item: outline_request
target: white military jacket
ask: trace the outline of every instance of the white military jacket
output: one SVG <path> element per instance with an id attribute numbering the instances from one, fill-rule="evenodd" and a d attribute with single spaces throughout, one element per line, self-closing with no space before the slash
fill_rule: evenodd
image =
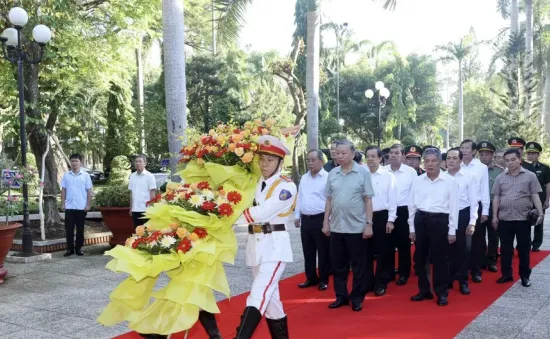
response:
<path id="1" fill-rule="evenodd" d="M 235 224 L 242 225 L 246 225 L 253 223 L 287 224 L 290 215 L 292 214 L 297 196 L 297 189 L 295 184 L 288 178 L 278 173 L 265 181 L 266 185 L 262 191 L 263 177 L 259 179 L 255 195 L 255 206 L 246 209 Z M 293 256 L 290 241 L 290 237 L 288 231 L 277 231 L 269 234 L 257 233 L 248 235 L 246 250 L 246 264 L 249 266 L 256 266 L 264 262 L 278 261 L 287 262 L 293 262 Z"/>

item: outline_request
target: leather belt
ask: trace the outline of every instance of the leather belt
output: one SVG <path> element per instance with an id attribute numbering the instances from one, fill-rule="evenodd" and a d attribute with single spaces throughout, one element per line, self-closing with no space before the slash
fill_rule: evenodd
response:
<path id="1" fill-rule="evenodd" d="M 315 219 L 320 217 L 324 217 L 324 213 L 325 212 L 313 215 L 309 215 L 301 214 L 301 218 L 302 217 L 306 219 Z"/>
<path id="2" fill-rule="evenodd" d="M 278 224 L 272 225 L 268 223 L 264 224 L 249 224 L 248 227 L 248 233 L 251 234 L 263 233 L 264 234 L 269 234 L 273 232 L 286 231 L 286 228 L 284 224 Z"/>
<path id="3" fill-rule="evenodd" d="M 422 215 L 428 216 L 431 217 L 447 217 L 450 215 L 446 213 L 437 213 L 427 212 L 419 210 L 418 209 L 417 214 Z"/>

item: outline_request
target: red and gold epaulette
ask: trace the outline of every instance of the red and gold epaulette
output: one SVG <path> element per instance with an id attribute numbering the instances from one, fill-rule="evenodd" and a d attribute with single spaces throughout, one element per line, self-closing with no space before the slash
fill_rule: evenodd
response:
<path id="1" fill-rule="evenodd" d="M 292 179 L 287 176 L 283 175 L 281 175 L 280 178 L 287 182 L 292 182 Z"/>

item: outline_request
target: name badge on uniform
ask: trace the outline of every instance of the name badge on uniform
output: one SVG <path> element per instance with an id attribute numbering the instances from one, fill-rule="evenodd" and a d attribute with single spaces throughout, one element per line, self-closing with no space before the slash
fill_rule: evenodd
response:
<path id="1" fill-rule="evenodd" d="M 282 201 L 285 201 L 291 198 L 292 196 L 292 194 L 287 190 L 282 190 L 279 195 L 279 199 Z"/>

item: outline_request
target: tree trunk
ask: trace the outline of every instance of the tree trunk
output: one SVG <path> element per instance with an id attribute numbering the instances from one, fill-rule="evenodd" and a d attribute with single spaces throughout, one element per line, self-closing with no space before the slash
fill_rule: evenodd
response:
<path id="1" fill-rule="evenodd" d="M 28 104 L 26 107 L 26 115 L 32 119 L 27 120 L 27 124 L 26 129 L 29 134 L 29 142 L 31 150 L 35 157 L 39 172 L 42 172 L 42 159 L 47 147 L 49 140 L 48 135 L 41 125 L 34 123 L 42 119 L 40 111 L 38 81 L 38 64 L 33 65 L 25 65 L 25 97 Z M 46 229 L 62 222 L 57 208 L 58 182 L 58 165 L 52 152 L 48 152 L 45 159 L 44 192 L 44 216 Z M 46 123 L 46 128 L 52 130 L 57 120 L 58 111 L 57 110 L 58 105 L 54 103 L 51 107 L 52 111 Z"/>
<path id="2" fill-rule="evenodd" d="M 517 34 L 519 31 L 519 11 L 518 0 L 511 0 L 510 7 L 510 15 L 511 23 L 510 28 L 511 34 Z"/>
<path id="3" fill-rule="evenodd" d="M 142 41 L 140 41 L 140 46 L 136 50 L 137 83 L 138 110 L 137 111 L 138 116 L 136 120 L 138 121 L 139 137 L 139 152 L 145 155 L 146 151 L 145 139 L 144 118 L 144 86 L 143 69 L 142 46 Z"/>
<path id="4" fill-rule="evenodd" d="M 517 81 L 518 79 L 517 87 L 517 91 L 518 95 L 512 94 L 517 97 L 512 100 L 512 106 L 511 108 L 512 114 L 516 114 L 518 109 L 519 101 L 519 93 L 521 93 L 521 73 L 519 69 L 519 61 L 516 54 L 511 59 L 511 74 L 517 74 Z M 519 11 L 518 0 L 511 0 L 510 5 L 510 21 L 511 19 L 510 28 L 510 32 L 513 37 L 519 34 Z"/>
<path id="5" fill-rule="evenodd" d="M 459 137 L 460 141 L 464 140 L 464 113 L 463 108 L 464 110 L 463 101 L 463 83 L 462 64 L 462 60 L 459 60 L 459 66 L 458 70 L 459 76 L 459 81 L 458 85 L 459 97 L 458 110 L 459 110 L 458 114 L 459 122 Z"/>
<path id="6" fill-rule="evenodd" d="M 318 131 L 319 127 L 319 75 L 320 36 L 319 13 L 319 2 L 316 0 L 308 0 L 307 27 L 307 58 L 306 81 L 307 107 L 307 145 L 308 149 L 318 149 L 319 133 Z"/>
<path id="7" fill-rule="evenodd" d="M 545 79 L 544 96 L 544 100 L 541 114 L 544 118 L 544 125 L 549 139 L 548 140 L 550 143 L 550 49 L 548 49 L 546 56 L 546 66 L 547 64 L 546 71 Z"/>
<path id="8" fill-rule="evenodd" d="M 176 171 L 176 166 L 179 160 L 179 152 L 186 142 L 186 130 L 187 126 L 186 111 L 186 87 L 185 64 L 185 53 L 184 48 L 185 40 L 184 9 L 182 0 L 163 0 L 163 11 L 162 15 L 163 31 L 164 64 L 165 86 L 169 151 L 171 155 L 171 171 L 173 180 L 179 180 L 175 177 Z"/>
<path id="9" fill-rule="evenodd" d="M 397 139 L 400 140 L 401 140 L 402 128 L 402 123 L 403 122 L 399 121 L 398 126 L 398 134 Z"/>
<path id="10" fill-rule="evenodd" d="M 525 99 L 524 116 L 527 117 L 530 115 L 531 102 L 535 99 L 531 97 L 532 90 L 531 89 L 531 85 L 533 78 L 533 0 L 525 0 L 526 8 L 526 24 L 525 47 L 524 70 L 525 70 L 524 77 L 524 85 Z"/>

